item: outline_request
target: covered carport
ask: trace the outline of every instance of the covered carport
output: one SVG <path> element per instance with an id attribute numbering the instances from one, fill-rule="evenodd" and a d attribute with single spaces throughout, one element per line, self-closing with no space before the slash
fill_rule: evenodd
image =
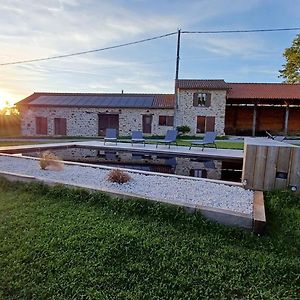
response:
<path id="1" fill-rule="evenodd" d="M 225 133 L 239 135 L 264 135 L 267 130 L 273 134 L 295 135 L 300 134 L 300 84 L 264 83 L 229 83 L 230 89 L 227 95 L 225 117 Z"/>

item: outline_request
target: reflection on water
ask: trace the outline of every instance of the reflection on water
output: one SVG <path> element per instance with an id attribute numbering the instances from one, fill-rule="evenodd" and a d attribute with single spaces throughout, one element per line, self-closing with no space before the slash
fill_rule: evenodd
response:
<path id="1" fill-rule="evenodd" d="M 101 165 L 114 166 L 120 168 L 136 169 L 153 172 L 173 174 L 188 176 L 223 180 L 240 182 L 242 173 L 242 162 L 238 161 L 235 162 L 231 161 L 204 159 L 206 158 L 192 157 L 190 158 L 171 155 L 167 155 L 123 152 L 119 151 L 101 151 L 75 148 L 73 149 L 58 150 L 52 151 L 58 156 L 64 160 L 67 160 L 92 163 Z"/>

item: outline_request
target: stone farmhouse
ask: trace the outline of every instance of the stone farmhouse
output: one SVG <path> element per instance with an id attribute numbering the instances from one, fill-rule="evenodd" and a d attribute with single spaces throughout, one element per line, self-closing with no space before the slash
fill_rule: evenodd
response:
<path id="1" fill-rule="evenodd" d="M 91 93 L 35 93 L 17 103 L 21 118 L 21 126 L 22 134 L 26 136 L 104 136 L 106 128 L 116 128 L 121 136 L 130 135 L 133 130 L 140 130 L 146 135 L 165 135 L 166 131 L 177 126 L 188 125 L 191 129 L 190 135 L 202 134 L 208 131 L 215 131 L 220 135 L 226 134 L 257 135 L 262 134 L 267 130 L 275 134 L 300 134 L 300 84 L 264 83 L 228 83 L 223 80 L 202 80 L 182 79 L 175 81 L 175 94 L 129 94 L 125 93 L 117 94 Z"/>

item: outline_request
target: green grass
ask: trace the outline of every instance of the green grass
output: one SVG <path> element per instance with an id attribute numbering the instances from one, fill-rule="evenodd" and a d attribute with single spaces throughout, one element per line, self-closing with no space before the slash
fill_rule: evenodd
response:
<path id="1" fill-rule="evenodd" d="M 244 143 L 242 142 L 233 142 L 223 141 L 217 140 L 216 143 L 218 149 L 244 149 Z M 183 146 L 190 147 L 192 142 L 184 139 L 177 139 L 177 145 L 179 146 Z M 146 144 L 156 144 L 156 142 L 154 141 L 146 141 Z M 201 149 L 201 146 L 192 146 L 195 147 L 200 147 Z M 171 144 L 174 145 L 175 145 L 175 143 Z M 126 142 L 125 140 L 124 142 Z"/>
<path id="2" fill-rule="evenodd" d="M 112 199 L 103 194 L 57 187 L 51 188 L 35 184 L 13 184 L 0 179 L 0 299 L 299 299 L 300 245 L 300 227 L 299 198 L 287 192 L 266 194 L 268 224 L 266 236 L 258 237 L 245 230 L 228 228 L 204 220 L 200 214 L 189 214 L 179 208 L 144 201 Z"/>
<path id="3" fill-rule="evenodd" d="M 216 144 L 219 149 L 243 149 L 244 147 L 244 143 L 242 142 L 234 142 L 222 141 L 218 140 L 217 139 Z M 191 142 L 183 140 L 178 139 L 177 142 L 178 145 L 183 146 L 188 146 L 188 148 L 191 144 Z"/>
<path id="4" fill-rule="evenodd" d="M 9 146 L 14 146 L 27 145 L 42 144 L 46 144 L 51 142 L 42 142 L 26 141 L 0 141 L 0 147 Z"/>

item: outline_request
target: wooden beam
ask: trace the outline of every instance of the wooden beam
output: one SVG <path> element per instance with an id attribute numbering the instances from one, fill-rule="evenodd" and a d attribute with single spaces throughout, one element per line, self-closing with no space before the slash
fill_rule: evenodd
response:
<path id="1" fill-rule="evenodd" d="M 257 113 L 257 105 L 255 102 L 253 110 L 253 115 L 252 130 L 252 136 L 255 136 L 256 130 Z"/>
<path id="2" fill-rule="evenodd" d="M 253 211 L 253 229 L 254 233 L 259 234 L 259 235 L 264 233 L 266 224 L 266 219 L 264 201 L 264 197 L 263 192 L 257 191 L 254 192 Z"/>
<path id="3" fill-rule="evenodd" d="M 289 103 L 286 103 L 285 117 L 284 124 L 284 134 L 287 135 L 288 133 L 288 128 L 289 112 Z"/>

